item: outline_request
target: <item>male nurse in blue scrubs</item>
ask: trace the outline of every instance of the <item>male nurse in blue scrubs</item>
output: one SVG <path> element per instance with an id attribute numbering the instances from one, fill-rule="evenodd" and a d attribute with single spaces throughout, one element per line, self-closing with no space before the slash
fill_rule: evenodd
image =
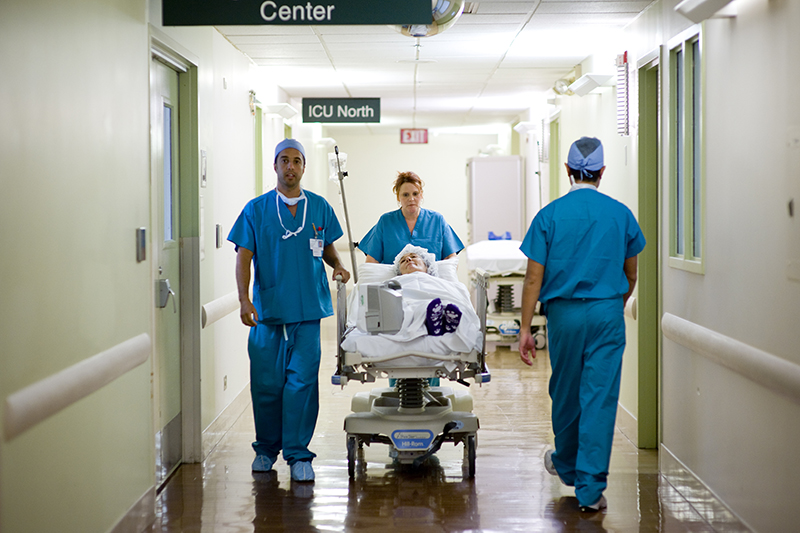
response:
<path id="1" fill-rule="evenodd" d="M 533 221 L 520 248 L 529 259 L 523 289 L 519 353 L 523 362 L 532 366 L 536 346 L 529 330 L 536 302 L 540 301 L 546 317 L 552 373 L 549 390 L 552 401 L 552 421 L 556 447 L 545 454 L 545 466 L 550 474 L 557 475 L 565 485 L 574 486 L 581 512 L 596 512 L 608 506 L 603 493 L 606 488 L 619 392 L 622 357 L 625 346 L 624 307 L 634 288 L 637 277 L 637 256 L 645 247 L 645 239 L 635 218 L 625 205 L 597 191 L 604 171 L 602 143 L 596 138 L 583 137 L 571 145 L 566 166 L 572 187 L 568 193 L 541 209 Z"/>
<path id="2" fill-rule="evenodd" d="M 320 319 L 333 315 L 332 300 L 323 262 L 333 269 L 333 279 L 340 275 L 346 284 L 351 274 L 343 267 L 333 242 L 344 234 L 332 208 L 324 198 L 300 187 L 306 163 L 303 145 L 293 139 L 285 139 L 276 146 L 274 168 L 277 174 L 277 188 L 250 201 L 239 216 L 227 238 L 237 246 L 236 275 L 242 323 L 251 327 L 248 345 L 250 364 L 251 392 L 256 430 L 254 472 L 270 472 L 280 451 L 290 466 L 292 481 L 314 481 L 312 461 L 315 456 L 308 447 L 314 432 L 319 409 L 318 376 L 321 355 L 320 334 Z M 253 300 L 250 299 L 251 261 L 254 269 Z"/>

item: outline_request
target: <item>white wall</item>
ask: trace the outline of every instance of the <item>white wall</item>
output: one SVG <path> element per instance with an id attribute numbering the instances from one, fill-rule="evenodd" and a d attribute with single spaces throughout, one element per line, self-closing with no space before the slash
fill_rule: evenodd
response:
<path id="1" fill-rule="evenodd" d="M 705 73 L 705 274 L 695 274 L 668 266 L 668 220 L 663 218 L 661 261 L 663 310 L 799 365 L 800 328 L 796 327 L 800 309 L 800 283 L 787 278 L 788 258 L 800 256 L 800 242 L 791 241 L 791 221 L 787 207 L 790 187 L 799 188 L 798 157 L 787 149 L 787 131 L 800 125 L 800 105 L 790 89 L 798 80 L 798 62 L 795 52 L 800 44 L 796 30 L 800 22 L 800 3 L 740 0 L 736 19 L 711 19 L 702 24 Z M 668 340 L 662 340 L 662 445 L 757 531 L 794 531 L 794 518 L 784 511 L 794 506 L 800 477 L 796 445 L 800 438 L 800 404 L 787 399 Z M 637 42 L 648 42 L 647 36 L 660 35 L 664 44 L 688 24 L 672 11 L 676 1 L 660 2 L 631 29 Z M 662 177 L 663 213 L 669 213 L 667 180 Z M 669 157 L 662 160 L 662 176 L 669 175 Z M 670 153 L 668 136 L 662 136 L 663 153 Z M 668 83 L 662 80 L 662 101 L 666 101 Z M 662 64 L 662 74 L 668 73 L 668 64 Z M 663 133 L 671 126 L 665 121 Z"/>
<path id="2" fill-rule="evenodd" d="M 0 216 L 6 253 L 0 254 L 2 356 L 0 360 L 0 399 L 141 333 L 152 335 L 153 284 L 151 260 L 136 263 L 134 229 L 150 226 L 149 100 L 150 30 L 198 65 L 198 145 L 208 155 L 208 186 L 201 189 L 203 258 L 200 263 L 201 305 L 235 290 L 233 246 L 215 247 L 215 225 L 220 223 L 226 234 L 244 204 L 254 195 L 253 121 L 247 95 L 253 87 L 251 64 L 212 28 L 160 28 L 160 2 L 143 0 L 96 4 L 81 2 L 36 2 L 11 0 L 0 3 L 0 48 L 11 52 L 0 56 L 0 184 Z M 108 531 L 138 502 L 151 503 L 138 510 L 151 513 L 155 465 L 151 368 L 149 361 L 11 440 L 0 440 L 0 531 Z M 248 384 L 247 331 L 234 313 L 201 332 L 201 429 L 207 427 Z M 279 90 L 259 79 L 259 90 L 280 97 Z"/>
<path id="3" fill-rule="evenodd" d="M 476 134 L 458 134 L 454 133 L 430 134 L 428 145 L 401 145 L 399 131 L 370 134 L 361 129 L 328 127 L 325 134 L 336 139 L 340 151 L 348 154 L 347 170 L 349 175 L 345 182 L 345 192 L 354 240 L 359 241 L 378 220 L 383 213 L 397 209 L 398 205 L 392 187 L 398 171 L 415 171 L 425 183 L 423 207 L 440 212 L 467 246 L 467 190 L 466 159 L 477 155 L 483 147 L 498 142 L 496 133 Z M 328 185 L 328 199 L 334 207 L 344 230 L 345 221 L 336 183 L 331 181 Z M 346 235 L 337 242 L 344 261 L 349 265 L 349 253 L 346 248 Z M 462 251 L 459 272 L 464 281 L 468 280 Z M 357 264 L 364 261 L 364 253 L 356 249 Z"/>

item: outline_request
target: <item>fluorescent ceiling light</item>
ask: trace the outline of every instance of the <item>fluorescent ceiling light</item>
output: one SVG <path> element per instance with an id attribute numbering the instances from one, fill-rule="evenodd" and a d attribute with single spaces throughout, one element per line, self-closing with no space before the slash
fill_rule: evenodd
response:
<path id="1" fill-rule="evenodd" d="M 575 94 L 579 96 L 583 96 L 598 87 L 603 85 L 613 78 L 613 75 L 591 74 L 587 74 L 582 76 L 573 83 L 569 85 L 569 89 Z"/>
<path id="2" fill-rule="evenodd" d="M 528 121 L 524 121 L 517 124 L 512 128 L 518 133 L 524 135 L 529 131 L 537 128 L 540 125 L 537 123 Z"/>
<path id="3" fill-rule="evenodd" d="M 684 0 L 675 7 L 676 11 L 695 23 L 699 23 L 711 17 L 733 0 Z"/>
<path id="4" fill-rule="evenodd" d="M 267 113 L 280 115 L 285 119 L 290 119 L 298 114 L 297 110 L 289 104 L 285 103 L 279 103 L 281 104 L 266 105 L 261 108 Z"/>

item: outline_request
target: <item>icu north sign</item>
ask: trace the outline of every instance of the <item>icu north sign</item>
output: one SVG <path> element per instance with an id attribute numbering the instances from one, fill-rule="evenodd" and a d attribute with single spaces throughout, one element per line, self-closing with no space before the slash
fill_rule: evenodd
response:
<path id="1" fill-rule="evenodd" d="M 302 98 L 303 123 L 380 123 L 380 98 Z"/>
<path id="2" fill-rule="evenodd" d="M 365 0 L 171 0 L 162 0 L 162 21 L 165 26 L 218 25 L 319 25 L 432 24 L 431 0 L 409 0 L 387 1 Z"/>

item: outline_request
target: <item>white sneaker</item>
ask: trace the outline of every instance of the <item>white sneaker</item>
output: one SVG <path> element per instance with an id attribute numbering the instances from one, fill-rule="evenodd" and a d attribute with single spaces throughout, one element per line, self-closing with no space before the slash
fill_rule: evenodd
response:
<path id="1" fill-rule="evenodd" d="M 607 508 L 607 502 L 604 496 L 601 495 L 600 499 L 592 505 L 584 506 L 580 507 L 581 512 L 597 512 Z"/>

